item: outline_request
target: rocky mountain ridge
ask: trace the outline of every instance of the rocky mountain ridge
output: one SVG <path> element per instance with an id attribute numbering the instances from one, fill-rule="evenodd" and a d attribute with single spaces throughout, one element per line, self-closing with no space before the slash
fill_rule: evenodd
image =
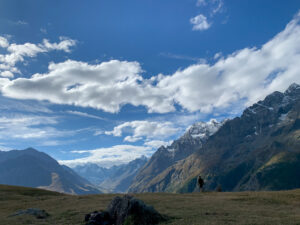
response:
<path id="1" fill-rule="evenodd" d="M 190 192 L 196 190 L 196 178 L 200 173 L 205 179 L 205 189 L 214 190 L 217 186 L 221 186 L 223 190 L 229 191 L 252 190 L 278 190 L 296 188 L 300 187 L 299 175 L 300 167 L 300 88 L 298 84 L 293 84 L 283 93 L 279 92 L 275 92 L 269 95 L 262 101 L 260 101 L 245 109 L 241 116 L 227 121 L 219 128 L 217 132 L 210 136 L 204 144 L 200 144 L 194 152 L 186 157 L 181 159 L 170 165 L 170 164 L 157 172 L 148 162 L 137 176 L 135 181 L 131 186 L 130 191 L 135 192 L 159 192 L 163 191 L 174 192 Z M 161 151 L 160 148 L 149 161 L 153 161 Z M 182 146 L 179 151 L 183 151 L 191 146 Z"/>
<path id="2" fill-rule="evenodd" d="M 140 188 L 148 185 L 167 168 L 175 164 L 179 161 L 186 158 L 192 154 L 207 141 L 208 138 L 212 135 L 222 126 L 225 121 L 221 122 L 217 122 L 217 121 L 213 119 L 207 122 L 200 122 L 196 123 L 189 127 L 183 136 L 176 140 L 169 146 L 161 146 L 153 155 L 150 159 L 145 165 L 139 172 L 133 181 L 129 189 L 129 192 L 139 192 L 143 190 L 143 187 L 141 190 Z"/>

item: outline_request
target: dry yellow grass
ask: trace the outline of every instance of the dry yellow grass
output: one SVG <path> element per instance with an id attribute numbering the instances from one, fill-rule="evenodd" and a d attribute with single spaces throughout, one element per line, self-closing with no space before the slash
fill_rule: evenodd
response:
<path id="1" fill-rule="evenodd" d="M 252 224 L 275 225 L 300 224 L 300 190 L 291 190 L 293 191 L 269 192 L 250 192 L 228 193 L 216 193 L 212 192 L 206 193 L 181 194 L 153 193 L 137 194 L 135 196 L 152 205 L 161 213 L 171 218 L 166 224 L 173 225 L 219 224 L 241 224 L 248 225 Z M 0 224 L 7 225 L 37 224 L 52 225 L 79 225 L 84 224 L 83 219 L 85 214 L 91 211 L 105 209 L 107 205 L 115 195 L 108 194 L 83 196 L 74 196 L 59 194 L 52 192 L 34 189 L 0 185 Z M 36 208 L 45 209 L 51 216 L 46 219 L 36 219 L 31 216 L 25 216 L 7 217 L 20 209 L 26 209 L 28 208 Z"/>

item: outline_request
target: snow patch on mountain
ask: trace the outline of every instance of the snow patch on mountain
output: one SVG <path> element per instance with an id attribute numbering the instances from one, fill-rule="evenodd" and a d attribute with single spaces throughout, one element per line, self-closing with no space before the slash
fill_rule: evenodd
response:
<path id="1" fill-rule="evenodd" d="M 218 122 L 217 120 L 213 119 L 209 120 L 211 121 L 205 122 L 198 122 L 188 128 L 186 135 L 188 135 L 194 138 L 198 138 L 202 139 L 207 138 L 217 132 L 224 122 Z"/>

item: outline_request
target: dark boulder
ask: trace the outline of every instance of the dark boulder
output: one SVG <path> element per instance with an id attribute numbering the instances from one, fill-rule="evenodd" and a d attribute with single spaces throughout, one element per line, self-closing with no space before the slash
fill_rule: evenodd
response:
<path id="1" fill-rule="evenodd" d="M 151 206 L 147 205 L 142 201 L 133 197 L 133 196 L 126 195 L 123 197 L 115 197 L 107 207 L 107 211 L 103 212 L 95 212 L 86 215 L 85 220 L 87 222 L 86 225 L 153 225 L 157 224 L 165 219 Z"/>

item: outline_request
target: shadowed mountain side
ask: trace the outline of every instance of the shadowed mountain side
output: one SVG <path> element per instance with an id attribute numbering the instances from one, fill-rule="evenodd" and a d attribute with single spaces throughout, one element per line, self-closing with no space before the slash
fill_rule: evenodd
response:
<path id="1" fill-rule="evenodd" d="M 173 142 L 170 146 L 165 147 L 163 146 L 159 148 L 145 165 L 139 172 L 133 181 L 129 189 L 129 192 L 143 192 L 145 187 L 148 187 L 152 183 L 163 173 L 170 167 L 171 167 L 181 160 L 186 158 L 192 154 L 207 141 L 210 136 L 212 135 L 222 126 L 223 122 L 221 124 L 215 120 L 212 120 L 206 123 L 202 122 L 196 123 L 187 129 L 186 133 L 181 137 Z M 159 185 L 163 187 L 158 187 L 156 191 L 164 191 L 165 187 L 164 184 Z M 168 175 L 166 173 L 166 179 L 168 179 Z M 151 186 L 151 191 L 154 191 Z M 164 183 L 168 183 L 168 181 L 164 182 Z"/>
<path id="2" fill-rule="evenodd" d="M 132 185 L 130 190 L 136 192 L 155 192 L 159 191 L 182 192 L 191 192 L 196 190 L 196 176 L 200 174 L 205 178 L 205 189 L 213 190 L 220 185 L 224 191 L 253 190 L 279 190 L 296 188 L 300 187 L 299 159 L 300 155 L 300 86 L 293 83 L 285 93 L 275 92 L 268 96 L 263 100 L 246 109 L 241 116 L 228 121 L 213 135 L 208 138 L 207 142 L 194 153 L 184 159 L 179 161 L 174 165 L 168 167 L 145 182 L 137 182 Z M 144 172 L 148 169 L 144 167 Z"/>
<path id="3" fill-rule="evenodd" d="M 37 187 L 49 190 L 72 194 L 93 194 L 100 193 L 100 191 L 83 178 L 78 175 L 68 167 L 59 165 L 58 162 L 46 154 L 31 148 L 23 150 L 14 150 L 6 152 L 0 152 L 0 183 L 3 184 L 30 187 Z"/>

